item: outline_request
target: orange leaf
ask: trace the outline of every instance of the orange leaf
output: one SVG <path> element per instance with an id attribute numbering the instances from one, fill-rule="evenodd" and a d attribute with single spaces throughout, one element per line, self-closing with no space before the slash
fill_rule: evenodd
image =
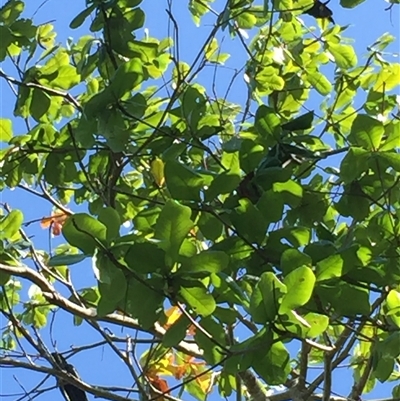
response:
<path id="1" fill-rule="evenodd" d="M 62 226 L 62 224 L 57 223 L 59 222 L 54 222 L 52 226 L 52 234 L 55 236 L 57 236 L 61 234 Z"/>
<path id="2" fill-rule="evenodd" d="M 177 366 L 175 370 L 175 375 L 174 375 L 177 380 L 179 380 L 187 374 L 187 366 L 183 364 L 184 365 Z"/>
<path id="3" fill-rule="evenodd" d="M 190 325 L 188 329 L 186 334 L 189 336 L 194 336 L 196 333 L 196 327 L 194 325 Z"/>
<path id="4" fill-rule="evenodd" d="M 186 355 L 185 358 L 185 362 L 193 367 L 194 366 L 201 366 L 205 365 L 205 361 L 196 361 L 194 356 L 188 355 Z"/>
<path id="5" fill-rule="evenodd" d="M 167 381 L 158 377 L 159 376 L 148 376 L 148 379 L 154 388 L 163 393 L 170 393 L 170 392 Z"/>
<path id="6" fill-rule="evenodd" d="M 41 221 L 40 224 L 43 229 L 50 227 L 51 227 L 52 233 L 55 237 L 56 236 L 60 235 L 62 227 L 66 220 L 68 216 L 69 215 L 63 212 L 52 212 L 52 215 L 48 217 L 44 217 Z"/>

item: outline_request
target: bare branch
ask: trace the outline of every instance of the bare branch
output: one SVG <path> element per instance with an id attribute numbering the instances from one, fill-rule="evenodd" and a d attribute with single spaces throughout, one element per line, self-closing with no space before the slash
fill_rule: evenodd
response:
<path id="1" fill-rule="evenodd" d="M 26 369 L 38 372 L 46 373 L 64 380 L 87 392 L 88 392 L 98 397 L 116 401 L 134 401 L 134 399 L 129 398 L 117 395 L 110 392 L 106 391 L 99 387 L 90 385 L 86 383 L 72 375 L 58 369 L 51 368 L 35 364 L 31 364 L 6 357 L 0 356 L 0 366 L 9 366 Z"/>

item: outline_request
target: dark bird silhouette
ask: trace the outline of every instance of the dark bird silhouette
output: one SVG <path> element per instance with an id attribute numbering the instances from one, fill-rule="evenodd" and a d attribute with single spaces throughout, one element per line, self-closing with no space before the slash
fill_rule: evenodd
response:
<path id="1" fill-rule="evenodd" d="M 309 9 L 303 12 L 306 14 L 308 14 L 312 16 L 317 19 L 325 18 L 327 19 L 334 24 L 335 23 L 332 17 L 333 13 L 331 9 L 327 7 L 328 1 L 324 3 L 318 0 L 314 0 L 314 5 Z"/>
<path id="2" fill-rule="evenodd" d="M 58 386 L 66 401 L 88 401 L 88 399 L 85 392 L 74 385 L 63 380 L 59 379 L 58 382 Z M 63 356 L 56 352 L 55 351 L 52 355 L 56 363 L 61 370 L 66 372 L 79 379 L 79 376 L 73 365 L 69 364 Z"/>

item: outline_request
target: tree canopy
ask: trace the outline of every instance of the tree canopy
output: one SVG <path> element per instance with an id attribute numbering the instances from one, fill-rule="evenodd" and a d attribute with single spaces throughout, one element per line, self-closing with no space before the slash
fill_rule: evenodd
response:
<path id="1" fill-rule="evenodd" d="M 150 0 L 87 0 L 85 8 L 70 22 L 70 29 L 86 33 L 61 45 L 51 22 L 39 24 L 24 15 L 24 1 L 10 0 L 0 9 L 0 59 L 7 68 L 0 70 L 0 77 L 15 94 L 14 116 L 0 118 L 2 211 L 0 219 L 0 308 L 3 318 L 0 366 L 39 373 L 38 385 L 23 392 L 17 400 L 36 398 L 59 385 L 67 401 L 86 400 L 87 395 L 113 400 L 182 400 L 192 396 L 201 401 L 210 396 L 260 401 L 359 400 L 381 382 L 392 391 L 392 399 L 400 399 L 400 103 L 399 88 L 400 65 L 386 49 L 396 38 L 387 32 L 368 47 L 365 59 L 356 53 L 346 30 L 335 17 L 335 8 L 356 8 L 363 0 L 341 0 L 339 5 L 310 0 L 226 0 L 152 1 L 161 22 L 168 27 L 168 37 L 152 37 L 145 23 Z M 126 381 L 112 385 L 81 379 L 72 365 L 76 357 L 104 348 L 114 355 L 107 368 L 126 370 Z M 192 23 L 208 31 L 202 43 L 187 60 L 180 44 L 186 32 L 177 11 L 188 7 L 186 24 Z M 59 316 L 98 337 L 81 337 L 70 349 L 57 349 Z M 339 395 L 335 374 L 345 363 L 354 383 Z M 48 205 L 49 216 L 28 220 L 25 215 L 39 201 Z M 11 189 L 25 200 L 19 209 L 7 200 Z M 31 234 L 41 226 L 43 239 Z M 390 10 L 399 0 L 391 0 Z"/>

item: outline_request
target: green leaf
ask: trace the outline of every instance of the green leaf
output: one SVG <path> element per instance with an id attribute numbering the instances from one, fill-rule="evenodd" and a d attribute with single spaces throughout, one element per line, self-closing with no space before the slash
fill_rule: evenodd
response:
<path id="1" fill-rule="evenodd" d="M 211 1 L 210 0 L 206 0 L 205 4 L 196 0 L 190 0 L 189 5 L 189 10 L 196 25 L 198 27 L 202 16 L 208 12 L 210 11 L 209 7 L 206 3 Z"/>
<path id="2" fill-rule="evenodd" d="M 387 296 L 386 301 L 387 308 L 388 310 L 386 315 L 399 329 L 400 327 L 400 292 L 393 289 L 391 290 L 390 290 Z"/>
<path id="3" fill-rule="evenodd" d="M 366 289 L 354 286 L 345 282 L 339 280 L 334 282 L 331 284 L 327 284 L 316 286 L 317 295 L 324 300 L 324 303 L 330 303 L 337 314 L 352 317 L 358 315 L 368 315 L 370 311 L 369 291 Z"/>
<path id="4" fill-rule="evenodd" d="M 128 268 L 133 271 L 137 273 L 142 273 L 144 274 L 157 272 L 166 270 L 165 265 L 165 252 L 154 244 L 146 242 L 142 243 L 135 243 L 129 247 L 124 258 Z"/>
<path id="5" fill-rule="evenodd" d="M 191 323 L 186 315 L 182 314 L 168 329 L 162 338 L 162 342 L 163 346 L 168 348 L 177 346 L 186 336 L 187 329 Z"/>
<path id="6" fill-rule="evenodd" d="M 154 324 L 161 316 L 163 312 L 162 304 L 163 306 L 164 296 L 161 290 L 152 290 L 152 280 L 147 280 L 146 285 L 132 278 L 129 282 L 126 299 L 122 300 L 122 304 L 126 304 L 126 311 L 139 320 L 140 323 L 145 330 L 152 328 Z"/>
<path id="7" fill-rule="evenodd" d="M 85 20 L 91 13 L 95 8 L 95 5 L 93 4 L 85 9 L 76 16 L 71 22 L 69 26 L 71 29 L 75 29 L 79 27 L 83 24 Z"/>
<path id="8" fill-rule="evenodd" d="M 249 173 L 255 170 L 261 161 L 265 153 L 264 147 L 258 144 L 253 140 L 245 139 L 241 139 L 234 137 L 229 142 L 225 143 L 225 148 L 231 144 L 237 148 L 235 150 L 239 149 L 240 165 L 241 169 L 247 173 Z"/>
<path id="9" fill-rule="evenodd" d="M 210 58 L 214 55 L 214 53 L 218 51 L 218 42 L 216 38 L 214 37 L 209 43 L 207 47 L 205 49 L 205 57 L 209 62 Z"/>
<path id="10" fill-rule="evenodd" d="M 11 274 L 6 273 L 2 272 L 0 275 L 0 286 L 5 286 L 7 284 L 11 277 Z M 2 296 L 0 294 L 0 303 L 1 305 L 1 300 Z M 3 259 L 2 262 L 3 263 L 4 263 Z M 1 258 L 3 255 L 0 256 Z"/>
<path id="11" fill-rule="evenodd" d="M 62 254 L 60 255 L 56 255 L 50 258 L 47 264 L 49 267 L 64 266 L 68 266 L 79 263 L 88 257 L 87 255 L 81 254 Z"/>
<path id="12" fill-rule="evenodd" d="M 13 135 L 12 126 L 12 121 L 9 119 L 0 118 L 0 142 L 7 142 L 11 139 Z"/>
<path id="13" fill-rule="evenodd" d="M 129 8 L 133 8 L 138 6 L 144 0 L 118 0 L 118 4 L 122 9 Z"/>
<path id="14" fill-rule="evenodd" d="M 230 324 L 234 325 L 238 317 L 238 312 L 235 310 L 231 308 L 225 308 L 217 306 L 217 307 L 214 313 L 215 318 L 221 322 L 222 323 Z"/>
<path id="15" fill-rule="evenodd" d="M 400 332 L 396 331 L 388 335 L 384 340 L 384 341 L 378 343 L 378 348 L 383 358 L 397 358 L 400 354 L 400 347 L 398 347 L 398 346 L 400 342 Z"/>
<path id="16" fill-rule="evenodd" d="M 312 123 L 314 118 L 314 111 L 310 111 L 284 124 L 280 127 L 284 130 L 291 131 L 301 131 L 310 129 L 312 127 Z"/>
<path id="17" fill-rule="evenodd" d="M 207 290 L 204 285 L 199 282 L 194 284 L 193 282 L 191 286 L 180 286 L 179 293 L 191 309 L 197 314 L 204 317 L 211 315 L 214 311 L 216 307 L 216 303 L 213 296 Z"/>
<path id="18" fill-rule="evenodd" d="M 283 202 L 289 205 L 294 208 L 300 204 L 302 200 L 303 192 L 303 187 L 296 182 L 292 180 L 289 180 L 285 182 L 277 182 L 273 184 L 272 189 L 275 193 L 281 194 L 281 198 Z"/>
<path id="19" fill-rule="evenodd" d="M 304 316 L 304 319 L 308 322 L 311 327 L 307 332 L 307 336 L 311 338 L 315 338 L 319 336 L 324 333 L 327 329 L 329 324 L 329 316 L 319 314 L 310 312 Z"/>
<path id="20" fill-rule="evenodd" d="M 186 258 L 190 258 L 196 255 L 197 251 L 197 247 L 192 239 L 186 238 L 183 243 L 180 249 L 179 254 L 181 260 L 185 260 Z M 203 277 L 209 274 L 203 272 L 201 273 L 199 272 L 194 274 L 195 277 Z"/>
<path id="21" fill-rule="evenodd" d="M 285 275 L 298 268 L 299 267 L 307 265 L 311 266 L 312 260 L 310 256 L 304 253 L 303 253 L 296 249 L 291 248 L 284 251 L 281 257 L 280 266 Z"/>
<path id="22" fill-rule="evenodd" d="M 181 98 L 181 106 L 180 110 L 184 118 L 187 122 L 191 130 L 197 130 L 197 127 L 201 118 L 204 114 L 206 109 L 206 101 L 203 92 L 200 87 L 194 86 L 188 86 L 184 92 Z"/>
<path id="23" fill-rule="evenodd" d="M 201 232 L 204 236 L 206 238 L 214 241 L 219 238 L 222 234 L 223 230 L 223 223 L 217 218 L 213 214 L 205 212 L 201 212 L 201 214 L 197 224 Z"/>
<path id="24" fill-rule="evenodd" d="M 274 67 L 268 66 L 270 67 L 264 67 L 256 76 L 256 88 L 259 94 L 263 96 L 267 95 L 274 91 L 280 91 L 285 87 L 285 82 L 283 78 L 279 75 L 279 71 Z"/>
<path id="25" fill-rule="evenodd" d="M 202 384 L 200 380 L 194 380 L 190 381 L 187 381 L 184 386 L 184 390 L 189 394 L 199 401 L 206 401 L 208 394 L 204 391 L 204 387 L 203 382 Z M 207 369 L 203 368 L 198 369 L 204 371 Z"/>
<path id="26" fill-rule="evenodd" d="M 78 248 L 86 254 L 93 255 L 96 248 L 100 247 L 106 243 L 106 234 L 107 230 L 106 226 L 88 214 L 82 213 L 78 213 L 68 217 L 63 226 L 62 231 L 63 234 L 68 243 Z"/>
<path id="27" fill-rule="evenodd" d="M 351 132 L 349 138 L 352 143 L 367 150 L 377 150 L 379 147 L 383 136 L 385 132 L 385 129 L 382 122 L 381 122 L 376 119 L 364 114 L 358 114 L 353 121 L 351 128 Z"/>
<path id="28" fill-rule="evenodd" d="M 282 198 L 282 194 L 275 192 L 272 190 L 267 190 L 269 191 L 264 191 L 260 199 L 257 204 L 257 208 L 263 215 L 267 222 L 275 222 L 279 221 L 282 217 L 284 208 L 284 203 Z"/>
<path id="29" fill-rule="evenodd" d="M 261 275 L 259 282 L 256 285 L 251 295 L 250 304 L 250 312 L 254 322 L 261 324 L 268 322 L 274 321 L 275 318 L 278 312 L 279 304 L 282 297 L 286 292 L 286 287 L 272 272 L 266 272 Z"/>
<path id="30" fill-rule="evenodd" d="M 41 308 L 33 308 L 27 311 L 23 316 L 23 322 L 26 324 L 32 325 L 36 328 L 42 328 L 46 326 L 47 322 L 47 312 L 48 310 Z"/>
<path id="31" fill-rule="evenodd" d="M 36 37 L 37 35 L 37 40 L 40 44 L 41 45 L 47 49 L 50 49 L 54 47 L 55 40 L 56 34 L 57 33 L 53 32 L 54 25 L 45 23 L 45 24 L 38 25 Z"/>
<path id="32" fill-rule="evenodd" d="M 373 87 L 373 91 L 384 93 L 382 92 L 390 91 L 395 88 L 399 85 L 398 81 L 398 77 L 400 73 L 400 63 L 391 63 L 384 67 L 377 73 L 375 85 Z"/>
<path id="33" fill-rule="evenodd" d="M 112 103 L 116 100 L 114 95 L 108 90 L 105 90 L 98 93 L 91 97 L 85 105 L 84 109 L 86 120 L 89 122 L 93 117 L 97 117 L 106 110 L 107 110 Z"/>
<path id="34" fill-rule="evenodd" d="M 224 352 L 222 348 L 215 344 L 219 344 L 226 347 L 226 336 L 224 331 L 222 325 L 218 323 L 210 316 L 208 317 L 203 317 L 199 322 L 200 326 L 204 328 L 204 330 L 212 336 L 213 342 L 203 333 L 199 330 L 196 329 L 195 340 L 200 349 L 202 349 L 204 353 L 204 358 L 207 363 L 211 365 L 218 364 L 221 362 L 224 357 Z"/>
<path id="35" fill-rule="evenodd" d="M 32 97 L 29 110 L 31 115 L 37 122 L 46 121 L 45 115 L 49 109 L 51 103 L 51 99 L 49 95 L 41 90 L 37 89 L 32 89 Z"/>
<path id="36" fill-rule="evenodd" d="M 271 136 L 277 140 L 280 138 L 280 130 L 281 132 L 280 123 L 280 119 L 274 110 L 262 104 L 256 111 L 255 120 L 255 126 L 258 132 L 262 137 L 266 139 Z"/>
<path id="37" fill-rule="evenodd" d="M 221 272 L 219 273 L 211 275 L 211 283 L 214 289 L 215 299 L 217 299 L 219 303 L 226 302 L 243 306 L 247 311 L 249 304 L 247 295 L 245 292 L 237 283 L 234 279 L 225 273 Z"/>
<path id="38" fill-rule="evenodd" d="M 48 155 L 45 166 L 43 172 L 45 179 L 51 184 L 56 186 L 60 185 L 64 185 L 68 182 L 72 182 L 77 173 L 76 167 L 71 155 L 69 154 L 62 154 L 55 151 Z"/>
<path id="39" fill-rule="evenodd" d="M 346 217 L 350 216 L 358 221 L 362 221 L 369 215 L 370 211 L 370 202 L 369 200 L 362 191 L 362 189 L 357 181 L 356 181 L 345 187 L 345 191 L 344 193 L 336 204 L 336 209 L 341 215 Z"/>
<path id="40" fill-rule="evenodd" d="M 105 208 L 100 210 L 98 217 L 98 220 L 105 225 L 107 229 L 106 234 L 106 238 L 108 242 L 118 237 L 120 229 L 121 224 L 120 217 L 118 213 L 115 209 L 110 207 Z"/>
<path id="41" fill-rule="evenodd" d="M 114 76 L 108 89 L 115 97 L 117 99 L 119 99 L 125 95 L 125 94 L 130 92 L 143 82 L 144 78 L 143 66 L 143 62 L 138 58 L 133 58 L 119 67 Z"/>
<path id="42" fill-rule="evenodd" d="M 23 213 L 19 210 L 12 210 L 9 214 L 1 218 L 0 223 L 0 239 L 11 239 L 18 231 L 21 227 L 23 220 Z"/>
<path id="43" fill-rule="evenodd" d="M 357 267 L 363 267 L 368 265 L 371 260 L 371 254 L 369 249 L 360 247 L 356 244 L 350 247 L 342 249 L 339 253 L 331 255 L 329 257 L 318 262 L 316 266 L 316 271 L 317 281 L 329 280 L 333 278 L 341 277 Z"/>
<path id="44" fill-rule="evenodd" d="M 166 162 L 164 172 L 167 186 L 173 198 L 180 200 L 185 200 L 200 201 L 200 192 L 204 184 L 204 180 L 202 176 L 190 168 L 178 162 L 170 161 Z"/>
<path id="45" fill-rule="evenodd" d="M 400 399 L 400 384 L 395 386 L 394 386 L 392 390 L 392 397 L 395 399 Z"/>
<path id="46" fill-rule="evenodd" d="M 177 260 L 180 248 L 187 235 L 194 225 L 191 219 L 191 210 L 189 207 L 183 206 L 172 200 L 168 200 L 161 212 L 157 220 L 155 231 L 155 239 L 160 241 L 159 247 L 167 252 L 167 259 L 166 261 L 168 266 L 172 266 L 172 263 Z"/>
<path id="47" fill-rule="evenodd" d="M 368 170 L 368 161 L 371 155 L 372 154 L 368 151 L 358 147 L 351 147 L 343 159 L 340 165 L 340 174 L 341 178 L 345 184 L 350 183 L 359 178 L 362 174 Z"/>
<path id="48" fill-rule="evenodd" d="M 57 75 L 56 79 L 48 82 L 54 87 L 65 90 L 68 90 L 77 85 L 80 81 L 80 75 L 78 75 L 75 67 L 68 65 L 61 65 L 57 71 Z"/>
<path id="49" fill-rule="evenodd" d="M 280 341 L 272 344 L 269 349 L 260 349 L 259 353 L 260 357 L 254 359 L 253 367 L 257 374 L 258 374 L 270 385 L 279 385 L 286 382 L 291 369 L 290 364 L 290 356 L 284 345 Z"/>
<path id="50" fill-rule="evenodd" d="M 4 61 L 9 54 L 8 48 L 11 46 L 14 40 L 14 37 L 9 29 L 4 25 L 0 25 L 0 36 L 2 39 L 2 45 L 0 48 L 0 61 Z"/>
<path id="51" fill-rule="evenodd" d="M 400 121 L 389 121 L 385 126 L 385 134 L 386 138 L 382 138 L 382 142 L 380 147 L 379 150 L 382 151 L 387 151 L 392 150 L 396 148 L 400 142 Z"/>
<path id="52" fill-rule="evenodd" d="M 376 49 L 381 52 L 386 49 L 386 47 L 395 41 L 395 36 L 394 36 L 388 32 L 386 32 L 380 36 L 370 47 L 374 49 Z M 394 3 L 400 4 L 400 0 L 395 0 L 389 2 Z"/>
<path id="53" fill-rule="evenodd" d="M 310 230 L 306 227 L 296 226 L 298 227 L 289 227 L 281 229 L 270 234 L 271 240 L 276 233 L 277 238 L 283 238 L 287 239 L 292 246 L 297 247 L 305 245 L 309 243 L 310 239 Z"/>
<path id="54" fill-rule="evenodd" d="M 239 171 L 224 171 L 216 177 L 211 183 L 209 187 L 206 192 L 207 199 L 212 200 L 216 198 L 217 196 L 230 193 L 237 188 L 241 181 L 241 177 Z"/>
<path id="55" fill-rule="evenodd" d="M 308 302 L 312 295 L 316 279 L 312 269 L 306 266 L 302 266 L 292 271 L 285 277 L 284 282 L 287 288 L 287 292 L 283 298 L 278 312 L 283 314 L 295 309 L 306 304 Z"/>
<path id="56" fill-rule="evenodd" d="M 328 257 L 317 263 L 316 269 L 316 273 L 317 281 L 329 280 L 333 278 L 341 277 L 343 274 L 343 268 L 344 262 L 342 256 L 339 254 L 335 254 Z"/>
<path id="57" fill-rule="evenodd" d="M 393 358 L 379 358 L 379 359 L 373 369 L 373 375 L 382 383 L 383 383 L 389 379 L 394 370 L 395 362 Z"/>
<path id="58" fill-rule="evenodd" d="M 257 18 L 253 13 L 249 12 L 241 12 L 236 19 L 239 28 L 244 29 L 250 29 L 254 27 L 254 26 L 257 22 Z"/>
<path id="59" fill-rule="evenodd" d="M 253 365 L 254 361 L 260 357 L 260 351 L 261 349 L 264 356 L 264 350 L 269 350 L 273 342 L 273 332 L 267 327 L 262 327 L 259 331 L 249 338 L 240 343 L 235 343 L 231 348 L 233 355 L 225 361 L 224 368 L 224 372 L 228 373 L 235 374 L 239 371 L 242 372 L 248 369 Z"/>
<path id="60" fill-rule="evenodd" d="M 275 9 L 284 11 L 291 10 L 294 8 L 293 4 L 293 0 L 273 0 L 274 7 Z"/>
<path id="61" fill-rule="evenodd" d="M 340 5 L 345 8 L 353 8 L 360 4 L 364 2 L 366 0 L 340 0 Z"/>
<path id="62" fill-rule="evenodd" d="M 0 22 L 5 24 L 6 25 L 10 25 L 15 21 L 16 21 L 23 11 L 25 6 L 23 1 L 19 1 L 11 0 L 7 2 L 0 8 Z"/>
<path id="63" fill-rule="evenodd" d="M 225 269 L 228 265 L 229 261 L 229 257 L 226 253 L 219 251 L 206 250 L 194 256 L 182 263 L 182 267 L 178 270 L 178 274 L 186 274 L 202 272 L 213 273 L 217 273 Z"/>
<path id="64" fill-rule="evenodd" d="M 332 243 L 332 242 L 325 240 L 321 240 L 323 241 L 317 241 L 312 243 L 308 245 L 304 248 L 304 252 L 309 255 L 312 259 L 312 263 L 315 264 L 324 259 L 335 253 L 336 253 L 336 248 Z"/>
<path id="65" fill-rule="evenodd" d="M 332 86 L 329 80 L 321 73 L 317 71 L 309 71 L 306 78 L 309 83 L 323 96 L 325 96 L 329 94 L 332 90 Z"/>
<path id="66" fill-rule="evenodd" d="M 240 234 L 246 237 L 249 241 L 262 243 L 266 236 L 268 223 L 261 212 L 255 207 L 249 199 L 244 198 L 239 200 L 240 206 L 236 207 L 231 215 L 231 219 L 233 224 Z"/>
<path id="67" fill-rule="evenodd" d="M 99 294 L 101 295 L 97 305 L 97 313 L 102 316 L 115 311 L 120 301 L 126 297 L 127 285 L 125 274 L 122 270 L 114 265 L 104 253 L 100 252 L 96 255 L 95 261 L 97 272 Z"/>
<path id="68" fill-rule="evenodd" d="M 352 68 L 356 66 L 358 61 L 353 47 L 349 45 L 337 44 L 328 42 L 328 47 L 329 51 L 333 56 L 338 67 L 344 69 L 348 69 Z"/>
<path id="69" fill-rule="evenodd" d="M 400 172 L 400 155 L 397 153 L 386 151 L 388 152 L 376 152 L 374 156 L 379 160 L 383 161 L 394 169 L 395 171 Z"/>

